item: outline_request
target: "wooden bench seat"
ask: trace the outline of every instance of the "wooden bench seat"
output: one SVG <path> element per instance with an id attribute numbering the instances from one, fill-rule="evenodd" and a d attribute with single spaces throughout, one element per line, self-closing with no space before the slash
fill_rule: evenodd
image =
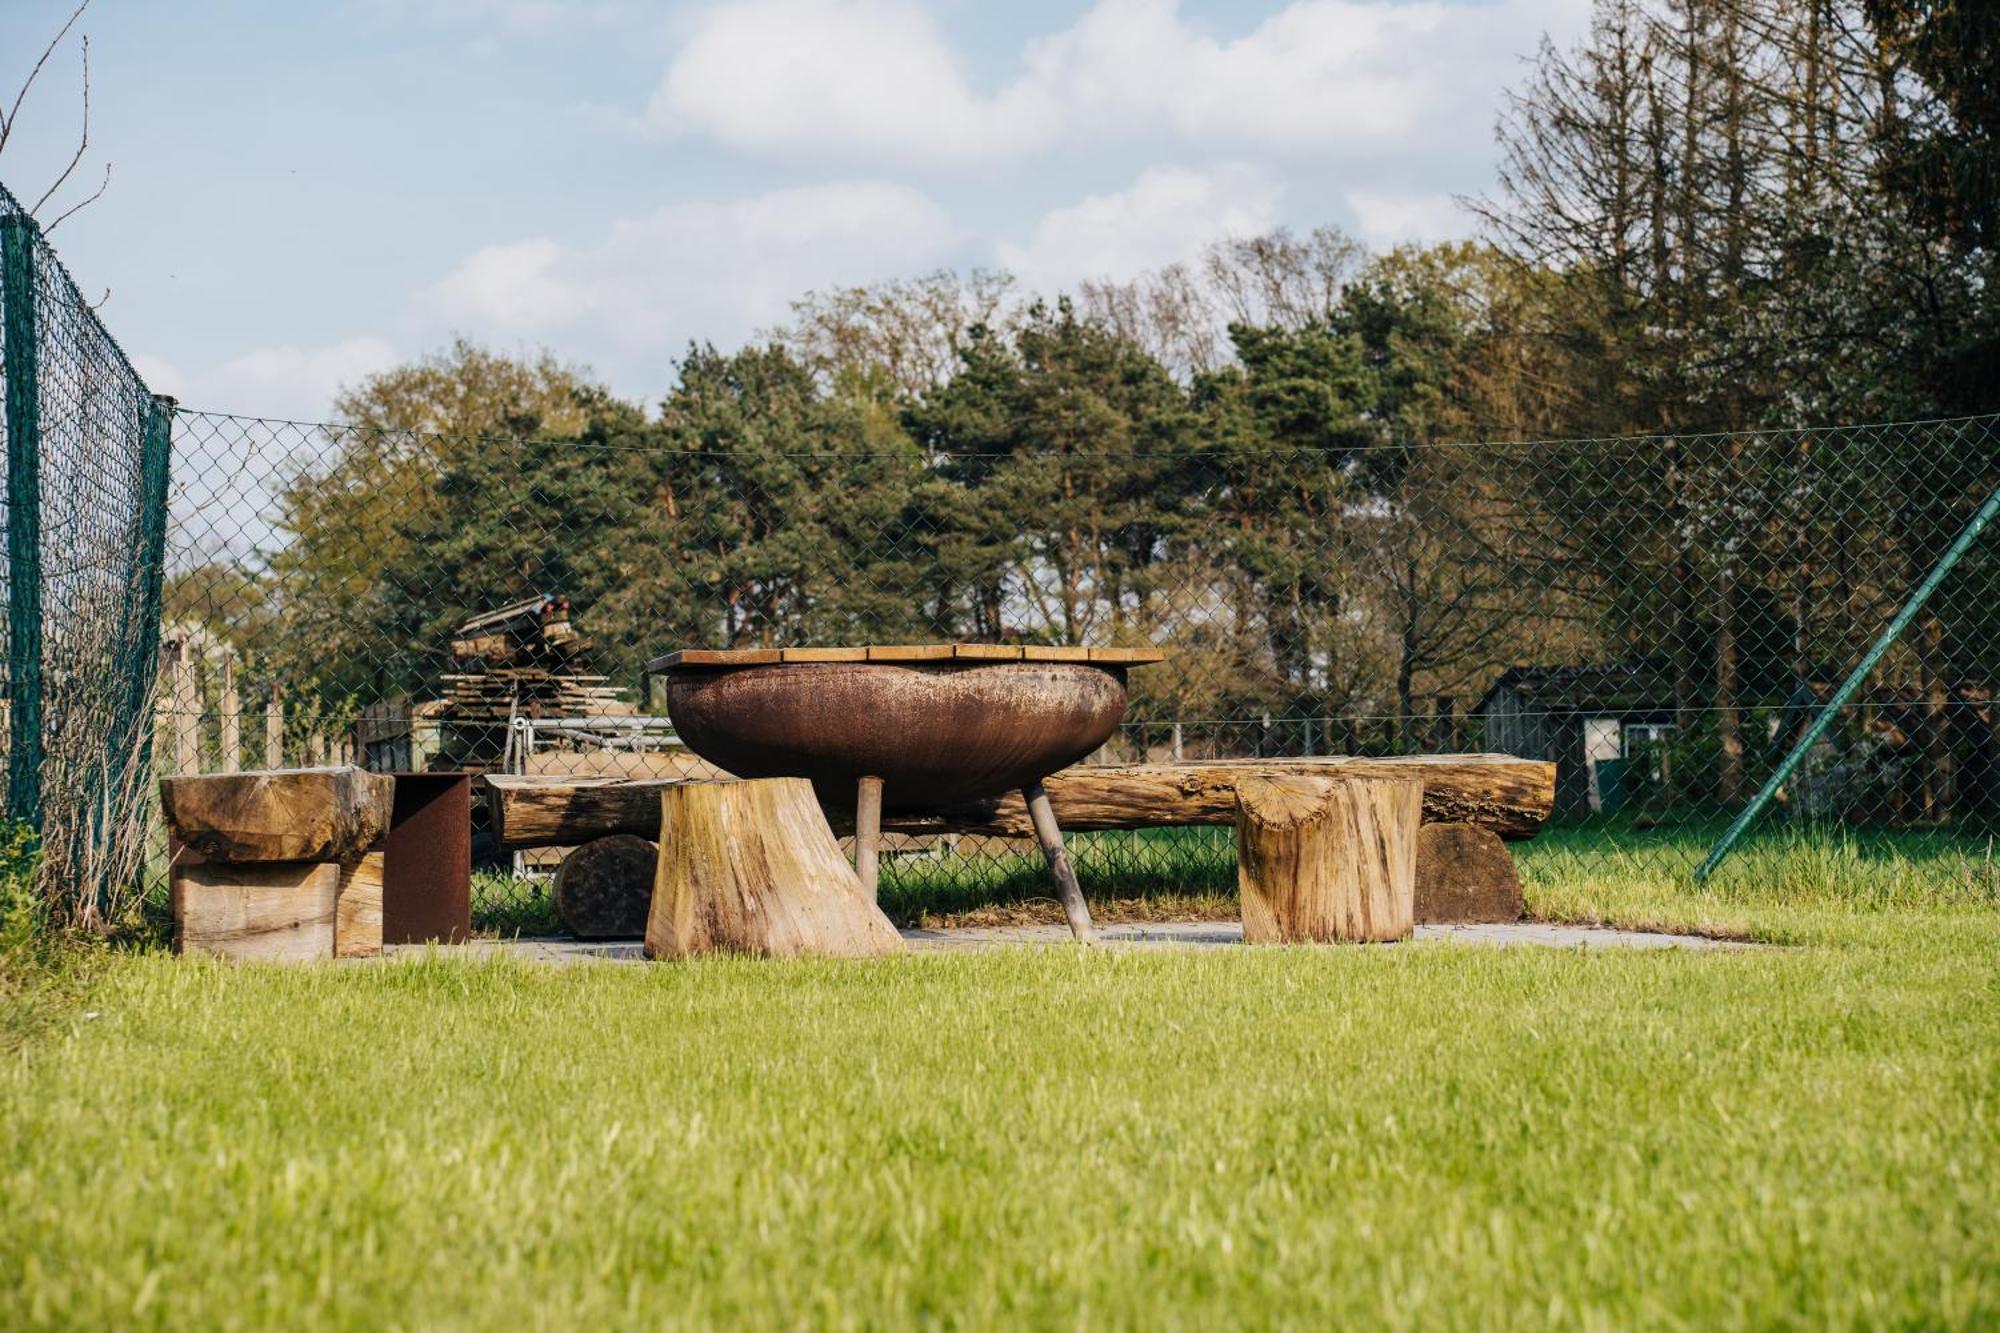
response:
<path id="1" fill-rule="evenodd" d="M 1534 837 L 1554 806 L 1555 764 L 1500 755 L 1447 755 L 1380 758 L 1318 757 L 1122 765 L 1077 765 L 1044 780 L 1056 817 L 1066 832 L 1234 824 L 1237 782 L 1245 776 L 1291 773 L 1330 776 L 1413 778 L 1424 782 L 1423 818 L 1427 824 L 1469 824 L 1511 839 Z M 575 845 L 616 832 L 652 836 L 657 831 L 660 789 L 682 779 L 488 775 L 484 779 L 494 831 L 502 848 Z M 882 829 L 907 834 L 951 833 L 1026 838 L 1035 832 L 1020 794 L 933 812 L 884 814 Z"/>

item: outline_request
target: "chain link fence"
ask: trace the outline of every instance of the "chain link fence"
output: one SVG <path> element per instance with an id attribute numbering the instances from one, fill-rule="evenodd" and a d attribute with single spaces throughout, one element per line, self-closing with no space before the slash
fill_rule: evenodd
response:
<path id="1" fill-rule="evenodd" d="M 5 388 L 4 437 L 6 522 L 4 691 L 8 818 L 39 832 L 41 889 L 61 920 L 102 927 L 123 923 L 137 903 L 146 837 L 148 724 L 157 656 L 171 405 L 151 394 L 18 201 L 0 186 L 0 368 Z"/>
<path id="2" fill-rule="evenodd" d="M 1532 874 L 1583 870 L 1643 851 L 1688 867 L 1751 795 L 2000 478 L 2000 417 L 1824 429 L 1496 444 L 1247 450 L 1197 438 L 1189 447 L 973 453 L 821 447 L 808 438 L 724 447 L 597 427 L 572 440 L 464 438 L 183 412 L 176 419 L 165 622 L 177 662 L 161 705 L 170 767 L 193 770 L 348 758 L 377 767 L 647 776 L 686 770 L 644 662 L 675 647 L 987 641 L 1164 647 L 1168 662 L 1131 673 L 1131 710 L 1105 761 L 1497 750 L 1558 763 L 1557 817 L 1523 862 Z M 1761 837 L 1829 827 L 1883 855 L 1985 854 L 2000 817 L 2000 551 L 1976 544 L 1782 793 Z M 1234 891 L 1227 829 L 1082 834 L 1074 849 L 1087 889 Z M 971 838 L 920 841 L 887 857 L 884 894 L 943 908 L 1045 890 L 1033 848 Z M 536 866 L 496 865 L 480 901 L 488 925 L 540 919 Z"/>
<path id="3" fill-rule="evenodd" d="M 1753 794 L 2000 481 L 2000 416 L 1834 428 L 1484 444 L 1251 446 L 1227 430 L 1005 430 L 1009 449 L 932 448 L 933 428 L 836 434 L 719 414 L 723 429 L 663 431 L 612 405 L 573 438 L 453 436 L 181 411 L 151 395 L 24 210 L 0 187 L 0 375 L 5 387 L 4 722 L 8 816 L 39 831 L 45 889 L 67 918 L 113 924 L 165 880 L 164 847 L 150 820 L 150 775 L 350 760 L 375 768 L 652 777 L 699 770 L 675 738 L 647 660 L 675 648 L 970 641 L 1164 647 L 1168 661 L 1133 672 L 1126 723 L 1094 762 L 1494 751 L 1557 762 L 1556 818 L 1521 858 L 1527 875 L 1587 873 L 1641 857 L 1685 871 Z M 1757 838 L 1828 832 L 1870 857 L 1957 857 L 1988 875 L 2000 813 L 2000 551 L 1977 541 L 1783 787 Z M 883 894 L 907 914 L 1045 893 L 1039 854 L 1012 840 L 938 836 L 891 845 Z M 1101 894 L 1234 891 L 1229 831 L 1195 828 L 1078 834 L 1072 848 L 1086 886 Z M 478 915 L 489 926 L 546 924 L 545 855 L 506 858 L 484 847 Z"/>

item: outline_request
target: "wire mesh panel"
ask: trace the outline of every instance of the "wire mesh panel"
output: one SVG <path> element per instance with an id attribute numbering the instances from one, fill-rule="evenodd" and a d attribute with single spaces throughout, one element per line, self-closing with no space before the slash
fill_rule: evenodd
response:
<path id="1" fill-rule="evenodd" d="M 70 919 L 103 925 L 121 919 L 141 881 L 149 715 L 157 652 L 170 410 L 153 398 L 25 212 L 0 188 L 0 308 L 4 308 L 7 641 L 5 654 L 9 817 L 40 830 L 43 883 L 57 909 Z"/>
<path id="2" fill-rule="evenodd" d="M 568 439 L 458 437 L 181 412 L 177 418 L 166 632 L 188 652 L 167 699 L 176 765 L 205 768 L 347 755 L 377 766 L 656 776 L 696 770 L 673 738 L 645 661 L 673 648 L 971 641 L 1160 646 L 1169 660 L 1132 673 L 1130 711 L 1099 761 L 1496 750 L 1558 764 L 1555 818 L 1527 865 L 1581 865 L 1646 849 L 1685 867 L 1744 802 L 2000 478 L 2000 419 L 1540 443 L 1246 450 L 1200 429 L 1168 448 L 1126 435 L 1090 447 L 928 448 L 917 431 L 879 449 L 830 444 L 810 433 L 673 430 L 615 414 Z M 1887 856 L 1935 849 L 1980 856 L 2000 814 L 2000 738 L 1995 732 L 2000 554 L 1977 544 L 1782 793 L 1765 829 L 1837 828 Z M 1163 881 L 1228 893 L 1234 865 L 1226 829 L 1157 829 L 1079 836 L 1075 859 L 1100 891 Z M 945 907 L 1039 876 L 1031 844 L 920 837 L 891 850 L 884 883 Z M 533 884 L 496 871 L 486 887 L 488 920 L 532 919 Z"/>

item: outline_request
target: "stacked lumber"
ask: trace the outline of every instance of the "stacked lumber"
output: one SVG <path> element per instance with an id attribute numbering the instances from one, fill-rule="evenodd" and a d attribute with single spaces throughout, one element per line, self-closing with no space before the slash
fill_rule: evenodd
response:
<path id="1" fill-rule="evenodd" d="M 463 722 L 488 721 L 504 724 L 514 716 L 585 717 L 629 709 L 622 689 L 605 685 L 606 677 L 531 667 L 505 667 L 477 673 L 445 674 L 443 697 L 452 720 Z"/>
<path id="2" fill-rule="evenodd" d="M 455 630 L 451 646 L 453 658 L 461 662 L 493 667 L 539 664 L 561 664 L 582 653 L 587 645 L 572 623 L 568 598 L 537 596 L 468 619 Z"/>
<path id="3" fill-rule="evenodd" d="M 181 851 L 174 860 L 171 899 L 177 952 L 247 961 L 298 961 L 379 954 L 382 942 L 383 843 L 393 817 L 394 779 L 349 766 L 162 778 L 161 809 Z"/>

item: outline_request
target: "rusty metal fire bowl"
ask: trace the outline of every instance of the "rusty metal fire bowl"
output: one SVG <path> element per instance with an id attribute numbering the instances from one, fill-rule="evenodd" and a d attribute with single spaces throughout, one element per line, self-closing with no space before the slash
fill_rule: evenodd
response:
<path id="1" fill-rule="evenodd" d="M 915 810 L 940 807 L 1020 789 L 1087 756 L 1110 737 L 1126 711 L 1125 669 L 1081 662 L 873 662 L 771 663 L 736 667 L 673 667 L 667 677 L 668 714 L 683 742 L 701 757 L 740 777 L 806 776 L 825 804 L 851 809 L 861 777 L 882 778 L 884 809 Z"/>

